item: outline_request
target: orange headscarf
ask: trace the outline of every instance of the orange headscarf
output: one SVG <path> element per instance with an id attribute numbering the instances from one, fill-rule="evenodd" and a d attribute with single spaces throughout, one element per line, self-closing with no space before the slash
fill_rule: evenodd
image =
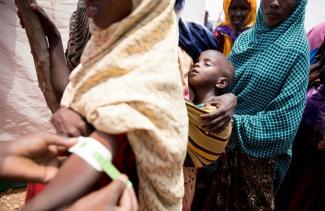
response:
<path id="1" fill-rule="evenodd" d="M 252 27 L 255 23 L 256 22 L 257 4 L 256 0 L 246 0 L 246 1 L 250 6 L 250 10 L 246 20 L 244 24 L 245 27 Z M 224 0 L 223 3 L 223 8 L 225 16 L 225 20 L 222 24 L 222 25 L 226 25 L 231 26 L 231 23 L 230 18 L 228 12 L 230 5 L 232 1 L 233 0 Z"/>
<path id="2" fill-rule="evenodd" d="M 251 27 L 255 24 L 256 20 L 257 7 L 257 3 L 256 0 L 246 0 L 247 2 L 250 6 L 250 10 L 248 15 L 247 18 L 244 23 L 244 27 L 248 27 L 247 28 Z M 231 26 L 231 21 L 228 12 L 232 0 L 224 0 L 223 3 L 223 8 L 225 16 L 225 20 L 221 25 Z M 226 36 L 225 37 L 224 48 L 223 53 L 228 56 L 230 53 L 233 43 L 232 39 L 230 37 Z"/>

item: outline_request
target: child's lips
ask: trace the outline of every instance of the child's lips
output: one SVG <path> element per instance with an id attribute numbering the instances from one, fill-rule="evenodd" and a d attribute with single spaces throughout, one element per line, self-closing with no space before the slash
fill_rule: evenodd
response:
<path id="1" fill-rule="evenodd" d="M 199 71 L 195 69 L 191 69 L 190 73 L 189 71 L 189 76 L 191 76 L 199 74 Z"/>

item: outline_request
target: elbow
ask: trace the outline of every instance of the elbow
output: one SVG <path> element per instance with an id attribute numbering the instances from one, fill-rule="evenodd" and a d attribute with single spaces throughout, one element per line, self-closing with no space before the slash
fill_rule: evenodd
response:
<path id="1" fill-rule="evenodd" d="M 68 83 L 68 81 L 63 81 L 65 82 L 57 83 L 53 82 L 53 90 L 57 99 L 58 102 L 60 102 L 63 95 L 65 89 Z"/>

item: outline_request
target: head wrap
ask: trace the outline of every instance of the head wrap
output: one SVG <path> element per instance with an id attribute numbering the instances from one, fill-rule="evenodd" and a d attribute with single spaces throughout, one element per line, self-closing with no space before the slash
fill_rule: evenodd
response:
<path id="1" fill-rule="evenodd" d="M 243 26 L 249 28 L 247 27 L 251 27 L 255 24 L 256 18 L 257 8 L 257 4 L 256 0 L 246 0 L 246 1 L 250 6 L 249 13 L 243 25 Z M 229 8 L 233 0 L 224 0 L 223 3 L 223 8 L 225 16 L 225 20 L 222 24 L 222 25 L 226 25 L 231 26 L 231 22 L 229 14 Z"/>
<path id="2" fill-rule="evenodd" d="M 325 22 L 322 23 L 316 26 L 309 31 L 307 35 L 310 46 L 311 51 L 312 50 L 320 47 L 323 42 L 325 34 Z"/>
<path id="3" fill-rule="evenodd" d="M 246 0 L 246 1 L 250 6 L 249 12 L 245 21 L 243 25 L 243 30 L 242 30 L 235 32 L 234 33 L 233 28 L 229 15 L 229 8 L 232 1 L 233 0 L 224 0 L 223 4 L 223 8 L 225 15 L 225 20 L 221 25 L 217 27 L 214 31 L 215 32 L 221 33 L 224 37 L 224 43 L 223 52 L 225 55 L 229 55 L 232 48 L 233 44 L 237 38 L 242 32 L 248 28 L 252 27 L 255 23 L 256 21 L 257 5 L 256 0 Z"/>

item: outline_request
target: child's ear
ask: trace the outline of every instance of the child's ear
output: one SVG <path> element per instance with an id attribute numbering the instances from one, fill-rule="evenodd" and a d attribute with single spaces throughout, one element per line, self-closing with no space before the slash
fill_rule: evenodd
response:
<path id="1" fill-rule="evenodd" d="M 221 89 L 225 89 L 228 85 L 228 79 L 225 77 L 220 77 L 217 82 L 216 84 L 216 88 Z"/>

